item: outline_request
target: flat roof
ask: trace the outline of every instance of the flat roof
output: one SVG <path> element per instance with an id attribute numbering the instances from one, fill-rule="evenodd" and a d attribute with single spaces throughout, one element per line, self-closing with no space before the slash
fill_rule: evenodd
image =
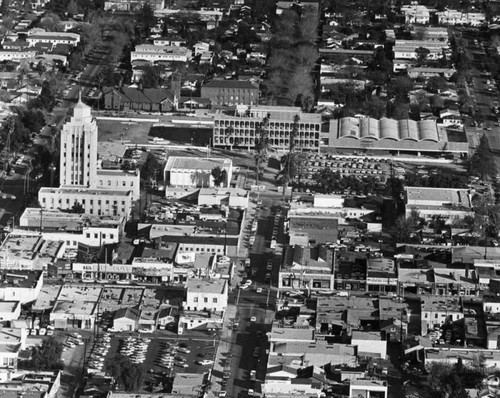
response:
<path id="1" fill-rule="evenodd" d="M 34 259 L 42 244 L 43 238 L 39 235 L 19 235 L 10 233 L 4 241 L 0 249 L 0 258 L 2 259 L 17 258 L 30 260 Z"/>
<path id="2" fill-rule="evenodd" d="M 383 340 L 382 335 L 382 333 L 377 331 L 353 331 L 352 334 L 352 340 L 366 340 L 381 341 Z"/>
<path id="3" fill-rule="evenodd" d="M 273 342 L 284 341 L 290 342 L 295 340 L 298 341 L 308 341 L 313 342 L 314 340 L 315 329 L 311 327 L 312 328 L 303 328 L 283 327 L 273 324 L 273 326 L 270 334 L 269 341 Z"/>
<path id="4" fill-rule="evenodd" d="M 406 196 L 408 201 L 430 201 L 455 204 L 467 207 L 472 206 L 468 189 L 450 188 L 420 187 L 405 187 Z"/>
<path id="5" fill-rule="evenodd" d="M 83 195 L 106 196 L 113 196 L 117 197 L 122 196 L 128 196 L 132 195 L 132 191 L 110 190 L 105 190 L 82 188 L 77 188 L 67 187 L 62 187 L 55 188 L 47 187 L 42 187 L 39 192 L 44 193 L 58 194 L 56 193 L 65 194 L 78 194 Z"/>
<path id="6" fill-rule="evenodd" d="M 60 313 L 65 314 L 69 317 L 73 315 L 93 315 L 97 304 L 96 302 L 88 301 L 79 301 L 73 300 L 75 301 L 57 301 L 53 308 L 51 313 L 54 314 Z"/>
<path id="7" fill-rule="evenodd" d="M 19 305 L 20 307 L 20 302 L 18 301 L 0 301 L 0 312 L 6 313 L 7 312 L 14 312 Z"/>
<path id="8" fill-rule="evenodd" d="M 103 288 L 100 286 L 85 286 L 69 284 L 64 284 L 61 288 L 57 297 L 57 302 L 66 301 L 72 302 L 74 301 L 97 302 L 101 294 Z"/>
<path id="9" fill-rule="evenodd" d="M 47 285 L 45 284 L 42 288 L 35 302 L 32 306 L 32 311 L 37 311 L 48 310 L 52 308 L 55 301 L 58 295 L 59 290 L 61 289 L 61 285 Z"/>
<path id="10" fill-rule="evenodd" d="M 432 296 L 421 296 L 421 311 L 432 312 L 447 312 L 462 313 L 463 310 L 459 297 L 450 298 L 439 296 Z"/>
<path id="11" fill-rule="evenodd" d="M 0 331 L 0 345 L 14 345 L 18 344 L 21 340 L 22 334 L 22 329 L 10 328 L 1 328 Z"/>
<path id="12" fill-rule="evenodd" d="M 170 156 L 167 161 L 165 168 L 165 171 L 177 171 L 177 169 L 182 170 L 206 170 L 211 172 L 213 168 L 218 166 L 222 168 L 226 167 L 231 167 L 232 163 L 231 159 L 223 158 L 200 158 L 190 157 Z"/>
<path id="13" fill-rule="evenodd" d="M 188 293 L 202 293 L 223 294 L 228 280 L 222 279 L 201 279 L 189 278 L 186 283 L 186 289 Z"/>
<path id="14" fill-rule="evenodd" d="M 33 271 L 11 270 L 0 270 L 0 288 L 5 287 L 11 287 L 13 286 L 23 288 L 29 288 L 31 289 L 35 287 L 42 276 L 42 271 Z"/>

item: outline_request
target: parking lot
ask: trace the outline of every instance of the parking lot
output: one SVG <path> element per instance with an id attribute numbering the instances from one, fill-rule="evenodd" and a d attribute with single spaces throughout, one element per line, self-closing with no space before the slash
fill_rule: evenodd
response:
<path id="1" fill-rule="evenodd" d="M 180 338 L 165 338 L 152 335 L 147 337 L 134 335 L 113 336 L 109 334 L 101 334 L 95 341 L 94 347 L 88 349 L 89 356 L 87 362 L 88 371 L 98 372 L 107 370 L 122 357 L 126 357 L 134 364 L 142 367 L 144 374 L 144 379 L 141 390 L 151 392 L 169 392 L 176 372 L 189 373 L 199 373 L 208 372 L 213 364 L 217 339 L 211 336 L 201 337 L 191 339 L 184 336 Z M 118 388 L 123 387 L 118 379 Z M 199 362 L 206 361 L 204 365 Z"/>

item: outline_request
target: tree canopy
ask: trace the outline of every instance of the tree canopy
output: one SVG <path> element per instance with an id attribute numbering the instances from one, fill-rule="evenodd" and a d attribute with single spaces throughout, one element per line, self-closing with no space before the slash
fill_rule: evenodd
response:
<path id="1" fill-rule="evenodd" d="M 213 179 L 214 183 L 215 186 L 218 187 L 227 182 L 227 174 L 226 170 L 220 168 L 222 167 L 219 166 L 215 166 L 211 171 L 211 175 Z"/>
<path id="2" fill-rule="evenodd" d="M 64 365 L 60 360 L 60 358 L 62 351 L 62 344 L 52 337 L 47 338 L 49 339 L 44 339 L 41 345 L 32 348 L 31 358 L 26 361 L 21 361 L 20 366 L 26 369 L 41 370 L 51 370 L 62 369 Z"/>
<path id="3" fill-rule="evenodd" d="M 480 140 L 479 144 L 471 158 L 468 164 L 468 173 L 471 175 L 477 176 L 482 179 L 495 177 L 497 173 L 497 168 L 495 162 L 494 157 L 490 149 L 489 143 L 486 135 L 483 135 Z"/>

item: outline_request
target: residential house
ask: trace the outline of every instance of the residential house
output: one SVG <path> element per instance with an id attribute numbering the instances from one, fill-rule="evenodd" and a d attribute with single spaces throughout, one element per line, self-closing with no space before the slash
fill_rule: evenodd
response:
<path id="1" fill-rule="evenodd" d="M 428 8 L 424 5 L 415 4 L 413 1 L 411 5 L 402 5 L 401 10 L 405 17 L 405 22 L 408 24 L 428 24 L 430 20 L 430 12 Z"/>
<path id="2" fill-rule="evenodd" d="M 455 110 L 448 109 L 440 111 L 439 117 L 442 121 L 442 124 L 446 126 L 453 126 L 458 128 L 462 128 L 464 124 L 462 116 L 459 111 Z"/>
<path id="3" fill-rule="evenodd" d="M 485 14 L 478 12 L 464 12 L 456 10 L 450 9 L 447 9 L 436 13 L 439 24 L 444 25 L 463 25 L 474 26 L 476 27 L 486 23 L 486 18 Z"/>

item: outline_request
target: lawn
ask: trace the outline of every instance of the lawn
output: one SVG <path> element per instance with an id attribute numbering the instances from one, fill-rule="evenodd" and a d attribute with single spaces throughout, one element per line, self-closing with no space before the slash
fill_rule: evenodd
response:
<path id="1" fill-rule="evenodd" d="M 122 140 L 140 144 L 147 143 L 149 131 L 154 122 L 122 122 L 114 120 L 99 120 L 97 121 L 99 132 L 99 141 L 118 141 Z"/>

